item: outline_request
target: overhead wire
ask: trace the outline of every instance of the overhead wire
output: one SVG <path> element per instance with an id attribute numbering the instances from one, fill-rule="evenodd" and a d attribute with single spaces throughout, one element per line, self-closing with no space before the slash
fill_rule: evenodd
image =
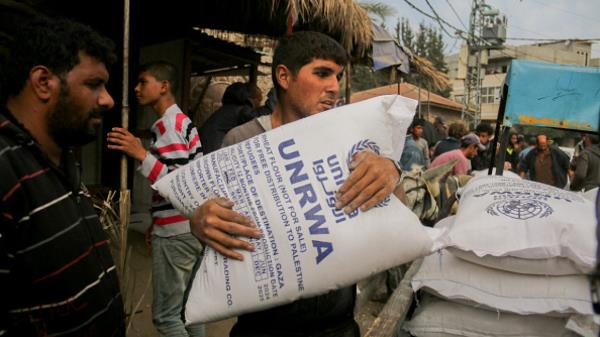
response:
<path id="1" fill-rule="evenodd" d="M 549 8 L 553 8 L 556 10 L 558 10 L 567 13 L 592 21 L 596 22 L 600 22 L 600 20 L 586 16 L 582 15 L 578 13 L 567 10 L 560 7 L 555 6 L 547 4 L 541 1 L 537 0 L 530 0 Z"/>
<path id="2" fill-rule="evenodd" d="M 456 17 L 459 21 L 465 30 L 468 30 L 468 28 L 464 22 L 462 20 L 458 14 L 454 7 L 449 0 L 446 0 L 447 3 Z"/>
<path id="3" fill-rule="evenodd" d="M 451 38 L 454 36 L 448 32 L 445 27 L 442 23 L 442 19 L 435 10 L 429 1 L 430 0 L 425 0 L 427 4 L 435 16 L 438 23 L 438 24 L 445 33 Z"/>

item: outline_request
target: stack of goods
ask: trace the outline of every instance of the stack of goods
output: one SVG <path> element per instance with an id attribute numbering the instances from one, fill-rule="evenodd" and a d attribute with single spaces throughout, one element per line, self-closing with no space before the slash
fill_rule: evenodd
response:
<path id="1" fill-rule="evenodd" d="M 415 336 L 598 336 L 598 321 L 594 322 L 589 283 L 586 275 L 595 267 L 596 241 L 596 222 L 594 204 L 581 195 L 534 182 L 498 176 L 481 176 L 471 180 L 462 191 L 457 214 L 438 223 L 436 227 L 446 231 L 438 243 L 439 253 L 427 257 L 412 281 L 414 291 L 421 290 L 425 294 L 411 320 L 403 326 Z"/>

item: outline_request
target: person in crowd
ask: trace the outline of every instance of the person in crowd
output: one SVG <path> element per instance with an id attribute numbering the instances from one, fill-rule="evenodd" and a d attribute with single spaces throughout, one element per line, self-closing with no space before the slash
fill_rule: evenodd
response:
<path id="1" fill-rule="evenodd" d="M 429 148 L 427 140 L 422 137 L 424 129 L 424 120 L 419 118 L 415 118 L 409 128 L 409 133 L 407 137 L 407 141 L 412 140 L 421 150 L 423 154 L 423 158 L 425 159 L 425 169 L 429 166 L 430 162 L 429 153 Z"/>
<path id="2" fill-rule="evenodd" d="M 571 159 L 570 168 L 569 168 L 571 172 L 575 172 L 576 168 L 577 159 L 581 153 L 585 150 L 586 146 L 586 144 L 590 144 L 587 140 L 587 134 L 585 133 L 581 133 L 579 141 L 575 144 L 574 148 L 574 152 L 572 157 Z"/>
<path id="3" fill-rule="evenodd" d="M 86 26 L 65 19 L 38 17 L 24 20 L 8 45 L 11 55 L 0 64 L 2 86 L 0 112 L 0 218 L 0 336 L 16 337 L 51 336 L 125 336 L 123 301 L 107 235 L 103 230 L 87 189 L 81 181 L 81 167 L 77 162 L 73 150 L 98 138 L 103 115 L 115 105 L 106 88 L 109 77 L 108 67 L 116 61 L 113 42 Z"/>
<path id="4" fill-rule="evenodd" d="M 475 134 L 479 137 L 480 142 L 484 147 L 485 149 L 478 152 L 477 156 L 471 159 L 472 170 L 484 170 L 488 169 L 491 163 L 492 154 L 493 150 L 491 147 L 491 140 L 493 136 L 493 129 L 490 124 L 485 122 L 480 122 L 477 126 L 475 130 Z"/>
<path id="5" fill-rule="evenodd" d="M 228 146 L 278 127 L 332 108 L 339 94 L 339 78 L 348 59 L 347 53 L 339 43 L 324 34 L 313 32 L 297 32 L 280 38 L 275 50 L 272 65 L 272 76 L 277 98 L 272 114 L 259 117 L 230 131 L 225 137 L 223 145 Z M 287 305 L 259 312 L 241 315 L 230 333 L 231 337 L 252 336 L 280 336 L 357 337 L 361 334 L 353 316 L 356 291 L 355 286 L 348 286 L 316 297 L 299 300 Z M 359 208 L 366 211 L 391 194 L 399 183 L 400 174 L 394 161 L 366 150 L 355 155 L 350 165 L 351 173 L 338 191 L 336 207 L 349 213 Z M 192 229 L 198 238 L 222 254 L 230 258 L 241 260 L 243 255 L 233 249 L 253 251 L 254 247 L 243 237 L 260 238 L 261 232 L 251 220 L 232 210 L 233 202 L 223 198 L 216 198 L 207 201 L 195 211 L 192 220 Z"/>
<path id="6" fill-rule="evenodd" d="M 591 134 L 585 136 L 585 149 L 580 154 L 577 160 L 577 165 L 573 175 L 573 177 L 570 188 L 576 191 L 582 190 L 586 191 L 600 186 L 600 153 L 599 136 L 596 134 Z"/>
<path id="7" fill-rule="evenodd" d="M 144 148 L 140 140 L 124 128 L 114 127 L 107 135 L 108 149 L 121 151 L 141 164 L 137 170 L 152 183 L 177 168 L 202 155 L 202 148 L 198 133 L 191 121 L 181 110 L 174 99 L 177 89 L 177 72 L 175 66 L 166 62 L 158 61 L 141 66 L 135 91 L 139 105 L 151 107 L 159 119 L 151 126 L 153 141 L 148 149 Z M 151 242 L 153 262 L 153 304 L 152 309 L 153 321 L 161 336 L 204 336 L 204 326 L 200 324 L 185 326 L 181 316 L 184 293 L 194 265 L 201 256 L 203 248 L 200 242 L 191 234 L 189 220 L 177 211 L 170 203 L 155 192 L 152 198 L 152 209 Z"/>
<path id="8" fill-rule="evenodd" d="M 433 158 L 435 159 L 438 156 L 446 152 L 454 150 L 459 149 L 461 144 L 460 140 L 463 136 L 467 134 L 467 130 L 464 124 L 459 122 L 451 123 L 448 130 L 448 136 L 440 141 L 435 147 Z"/>
<path id="9" fill-rule="evenodd" d="M 248 83 L 237 82 L 228 86 L 225 91 L 222 100 L 222 106 L 213 113 L 206 121 L 201 128 L 199 132 L 204 154 L 207 154 L 216 150 L 220 149 L 225 134 L 235 127 L 243 124 L 251 120 L 257 116 L 254 111 L 260 104 L 262 100 L 262 93 L 258 87 L 254 84 Z"/>
<path id="10" fill-rule="evenodd" d="M 519 153 L 518 157 L 519 161 L 517 168 L 517 172 L 521 172 L 526 164 L 525 162 L 525 158 L 530 151 L 536 147 L 536 137 L 532 136 L 527 136 L 529 137 L 524 137 L 524 142 L 522 148 L 522 149 Z M 528 179 L 530 178 L 528 174 L 524 174 L 523 178 Z"/>
<path id="11" fill-rule="evenodd" d="M 407 172 L 419 167 L 423 169 L 427 168 L 429 164 L 426 159 L 422 148 L 411 138 L 407 138 L 405 142 L 403 150 L 400 161 L 400 166 L 403 172 Z"/>
<path id="12" fill-rule="evenodd" d="M 564 188 L 567 183 L 567 174 L 569 166 L 569 156 L 556 146 L 549 146 L 547 135 L 541 134 L 536 137 L 536 147 L 530 151 L 525 157 L 519 172 L 520 177 L 528 175 L 531 180 L 554 186 L 560 188 Z"/>
<path id="13" fill-rule="evenodd" d="M 516 173 L 518 172 L 518 168 L 519 160 L 518 158 L 520 146 L 519 148 L 518 134 L 514 133 L 510 133 L 509 142 L 506 149 L 504 161 L 509 163 L 510 165 L 508 166 L 510 170 Z"/>
<path id="14" fill-rule="evenodd" d="M 481 144 L 479 137 L 473 133 L 470 133 L 460 138 L 460 147 L 461 148 L 445 152 L 440 155 L 433 160 L 430 166 L 432 168 L 440 166 L 452 160 L 458 160 L 451 172 L 451 175 L 464 175 L 469 174 L 470 168 L 469 159 L 473 159 L 477 155 L 478 151 L 484 151 L 486 147 Z"/>
<path id="15" fill-rule="evenodd" d="M 435 129 L 437 134 L 437 138 L 440 140 L 445 139 L 449 134 L 448 126 L 446 124 L 442 116 L 436 116 L 434 120 L 433 125 Z"/>

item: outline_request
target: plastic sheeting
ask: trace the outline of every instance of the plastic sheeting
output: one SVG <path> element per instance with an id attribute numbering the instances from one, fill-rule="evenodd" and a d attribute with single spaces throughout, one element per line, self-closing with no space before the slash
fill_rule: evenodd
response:
<path id="1" fill-rule="evenodd" d="M 398 70 L 406 74 L 410 73 L 410 56 L 385 29 L 377 25 L 373 25 L 373 34 L 374 32 L 372 57 L 373 61 L 373 68 L 375 71 L 393 66 L 397 66 Z"/>
<path id="2" fill-rule="evenodd" d="M 600 114 L 600 68 L 562 65 L 534 61 L 514 60 L 511 64 L 507 79 L 508 89 L 503 125 L 510 126 L 514 124 L 543 126 L 588 131 L 598 131 Z"/>

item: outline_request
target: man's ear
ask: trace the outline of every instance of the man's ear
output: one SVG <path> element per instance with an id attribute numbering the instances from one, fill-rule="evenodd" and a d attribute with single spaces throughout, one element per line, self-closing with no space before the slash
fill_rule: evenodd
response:
<path id="1" fill-rule="evenodd" d="M 38 98 L 42 101 L 47 102 L 52 96 L 55 91 L 60 85 L 60 80 L 51 70 L 44 66 L 39 65 L 32 68 L 29 74 L 29 81 L 31 85 L 33 91 Z"/>
<path id="2" fill-rule="evenodd" d="M 280 64 L 276 66 L 275 73 L 275 78 L 277 81 L 280 87 L 286 90 L 287 90 L 292 79 L 292 74 L 291 70 L 284 65 Z"/>
<path id="3" fill-rule="evenodd" d="M 161 81 L 161 87 L 160 91 L 161 95 L 167 94 L 171 92 L 170 85 L 169 81 L 165 80 Z"/>

